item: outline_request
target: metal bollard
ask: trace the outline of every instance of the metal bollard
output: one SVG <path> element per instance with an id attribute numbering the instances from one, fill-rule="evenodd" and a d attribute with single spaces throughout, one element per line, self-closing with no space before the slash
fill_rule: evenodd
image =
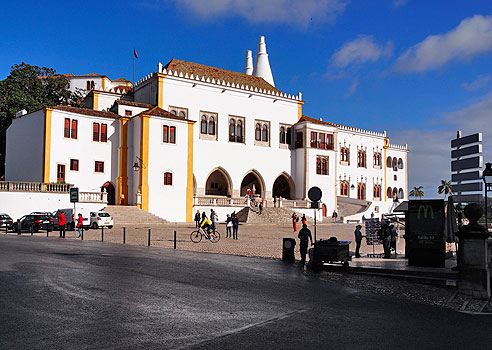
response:
<path id="1" fill-rule="evenodd" d="M 101 242 L 104 242 L 104 227 L 101 227 Z"/>
<path id="2" fill-rule="evenodd" d="M 84 238 L 84 230 L 82 226 L 81 235 L 81 239 L 83 242 Z"/>
<path id="3" fill-rule="evenodd" d="M 49 237 L 49 229 L 47 229 L 47 236 L 45 237 Z"/>
<path id="4" fill-rule="evenodd" d="M 5 229 L 5 234 L 8 234 L 8 229 L 6 224 Z"/>
<path id="5" fill-rule="evenodd" d="M 174 249 L 176 249 L 176 239 L 177 233 L 178 232 L 174 231 Z"/>
<path id="6" fill-rule="evenodd" d="M 151 240 L 151 229 L 149 229 L 148 232 L 148 246 L 150 246 Z"/>
<path id="7" fill-rule="evenodd" d="M 127 243 L 126 242 L 126 227 L 123 227 L 123 244 Z"/>

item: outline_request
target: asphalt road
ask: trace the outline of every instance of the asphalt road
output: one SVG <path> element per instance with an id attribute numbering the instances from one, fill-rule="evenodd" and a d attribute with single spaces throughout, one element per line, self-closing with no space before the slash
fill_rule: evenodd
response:
<path id="1" fill-rule="evenodd" d="M 25 236 L 0 236 L 0 349 L 445 349 L 491 349 L 492 315 L 470 315 L 365 292 L 328 283 L 306 273 L 300 267 L 273 260 L 92 242 Z"/>

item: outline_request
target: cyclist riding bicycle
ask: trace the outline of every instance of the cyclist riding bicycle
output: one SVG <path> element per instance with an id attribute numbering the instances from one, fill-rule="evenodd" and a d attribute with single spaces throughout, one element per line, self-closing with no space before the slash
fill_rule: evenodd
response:
<path id="1" fill-rule="evenodd" d="M 202 215 L 202 219 L 200 223 L 200 227 L 203 229 L 207 228 L 207 233 L 210 237 L 210 232 L 212 221 L 208 218 L 207 217 L 205 212 L 203 212 Z"/>

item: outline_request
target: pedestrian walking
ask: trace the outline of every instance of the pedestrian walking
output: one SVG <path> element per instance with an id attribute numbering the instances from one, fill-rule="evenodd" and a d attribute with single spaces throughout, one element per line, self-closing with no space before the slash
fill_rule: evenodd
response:
<path id="1" fill-rule="evenodd" d="M 301 221 L 302 225 L 306 225 L 307 224 L 307 220 L 305 214 L 303 214 L 301 218 Z"/>
<path id="2" fill-rule="evenodd" d="M 61 212 L 58 217 L 58 223 L 60 235 L 60 238 L 65 238 L 66 230 L 66 218 L 64 214 L 64 212 Z"/>
<path id="3" fill-rule="evenodd" d="M 263 209 L 263 202 L 260 202 L 259 207 L 259 213 L 261 216 Z"/>
<path id="4" fill-rule="evenodd" d="M 196 224 L 196 228 L 198 228 L 200 223 L 200 219 L 201 217 L 200 212 L 198 209 L 195 215 L 194 220 Z"/>
<path id="5" fill-rule="evenodd" d="M 210 211 L 210 219 L 212 223 L 211 226 L 211 230 L 214 231 L 215 231 L 215 222 L 216 222 L 215 218 L 216 218 L 215 212 L 212 208 Z"/>
<path id="6" fill-rule="evenodd" d="M 228 213 L 226 216 L 226 238 L 231 238 L 232 236 L 232 228 L 233 224 L 232 223 L 233 219 Z"/>
<path id="7" fill-rule="evenodd" d="M 78 238 L 82 237 L 83 231 L 83 218 L 81 213 L 78 214 L 77 223 L 78 234 L 77 238 Z"/>
<path id="8" fill-rule="evenodd" d="M 292 221 L 294 232 L 297 232 L 297 223 L 299 220 L 299 219 L 296 213 L 294 212 L 291 217 L 292 219 Z"/>
<path id="9" fill-rule="evenodd" d="M 233 233 L 233 239 L 238 240 L 238 233 L 239 221 L 237 213 L 232 220 L 233 227 L 232 225 Z"/>
<path id="10" fill-rule="evenodd" d="M 361 257 L 360 253 L 360 249 L 363 236 L 361 230 L 362 226 L 361 225 L 357 225 L 355 230 L 354 232 L 356 244 L 356 248 L 355 255 L 356 258 L 360 258 Z"/>
<path id="11" fill-rule="evenodd" d="M 300 241 L 300 251 L 301 259 L 300 263 L 305 265 L 306 256 L 308 248 L 308 244 L 310 240 L 312 246 L 313 243 L 312 238 L 311 231 L 308 229 L 306 224 L 302 224 L 302 228 L 299 232 L 298 237 Z"/>
<path id="12" fill-rule="evenodd" d="M 336 222 L 337 218 L 338 215 L 336 211 L 334 210 L 332 214 L 332 219 L 334 223 Z"/>

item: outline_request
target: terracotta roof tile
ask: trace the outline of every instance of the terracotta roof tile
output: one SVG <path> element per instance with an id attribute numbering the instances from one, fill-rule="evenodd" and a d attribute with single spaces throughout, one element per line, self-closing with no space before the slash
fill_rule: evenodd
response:
<path id="1" fill-rule="evenodd" d="M 309 122 L 315 124 L 319 124 L 328 126 L 339 127 L 350 129 L 353 129 L 354 131 L 367 132 L 372 132 L 374 131 L 369 131 L 355 127 L 329 122 L 323 121 L 303 115 L 299 120 L 298 123 L 303 122 Z M 377 132 L 375 133 L 380 133 L 378 132 Z"/>
<path id="2" fill-rule="evenodd" d="M 136 102 L 121 100 L 116 100 L 115 103 L 119 105 L 126 105 L 130 106 L 139 107 L 143 108 L 152 109 L 154 106 L 150 104 Z"/>
<path id="3" fill-rule="evenodd" d="M 164 67 L 168 70 L 177 71 L 178 73 L 182 72 L 183 74 L 187 73 L 191 75 L 213 79 L 218 80 L 223 80 L 230 83 L 246 85 L 249 86 L 281 93 L 281 91 L 271 85 L 262 78 L 246 74 L 213 67 L 186 61 L 175 59 L 173 59 Z"/>
<path id="4" fill-rule="evenodd" d="M 115 92 L 119 89 L 121 91 L 126 93 L 130 91 L 131 91 L 132 88 L 128 86 L 124 85 L 118 85 L 118 86 L 111 88 L 111 91 Z"/>
<path id="5" fill-rule="evenodd" d="M 75 113 L 98 117 L 101 117 L 113 119 L 118 119 L 120 116 L 114 113 L 110 112 L 100 111 L 84 108 L 74 107 L 70 106 L 59 105 L 57 106 L 51 107 L 51 108 L 58 110 Z"/>
<path id="6" fill-rule="evenodd" d="M 189 121 L 187 118 L 181 117 L 164 110 L 161 108 L 156 106 L 148 110 L 142 112 L 139 114 L 154 116 L 172 119 L 184 121 Z"/>
<path id="7" fill-rule="evenodd" d="M 119 78 L 111 81 L 116 82 L 129 82 L 130 84 L 130 81 L 124 78 Z"/>

